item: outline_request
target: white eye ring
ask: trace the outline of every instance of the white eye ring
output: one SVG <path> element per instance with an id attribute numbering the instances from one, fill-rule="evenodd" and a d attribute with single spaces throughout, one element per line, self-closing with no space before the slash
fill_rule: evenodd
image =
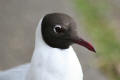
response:
<path id="1" fill-rule="evenodd" d="M 55 25 L 54 30 L 53 28 L 54 32 L 58 33 L 57 29 L 60 29 L 58 30 L 62 29 L 61 25 Z"/>

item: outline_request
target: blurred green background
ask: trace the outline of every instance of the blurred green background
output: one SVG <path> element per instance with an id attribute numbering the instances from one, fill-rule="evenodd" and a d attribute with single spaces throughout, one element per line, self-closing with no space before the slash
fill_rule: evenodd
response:
<path id="1" fill-rule="evenodd" d="M 80 16 L 79 18 L 82 23 L 85 27 L 86 31 L 88 31 L 88 32 L 94 41 L 93 41 L 96 47 L 97 54 L 98 60 L 98 65 L 102 72 L 108 76 L 110 80 L 120 80 L 120 34 L 119 36 L 120 32 L 120 0 L 74 0 L 75 6 L 76 11 L 78 16 Z M 83 16 L 82 18 L 80 17 Z"/>

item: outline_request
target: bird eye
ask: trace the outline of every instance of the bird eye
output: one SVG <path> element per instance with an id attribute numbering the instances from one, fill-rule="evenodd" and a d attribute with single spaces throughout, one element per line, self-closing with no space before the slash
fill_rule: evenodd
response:
<path id="1" fill-rule="evenodd" d="M 54 32 L 59 33 L 63 32 L 63 28 L 59 25 L 55 25 L 54 30 Z"/>

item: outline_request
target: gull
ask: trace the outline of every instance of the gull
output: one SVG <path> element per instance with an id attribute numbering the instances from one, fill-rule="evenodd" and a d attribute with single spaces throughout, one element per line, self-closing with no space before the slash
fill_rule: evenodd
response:
<path id="1" fill-rule="evenodd" d="M 75 43 L 80 45 L 86 48 L 91 51 L 95 52 L 95 50 L 92 45 L 80 37 L 78 35 L 76 30 L 77 28 L 75 21 L 74 22 L 73 18 L 66 14 L 62 13 L 48 13 L 50 14 L 46 14 L 43 18 L 42 17 L 37 27 L 36 31 L 35 42 L 35 46 L 32 58 L 30 63 L 19 66 L 5 71 L 0 72 L 0 80 L 83 80 L 83 74 L 82 70 L 81 65 L 76 54 L 71 45 Z"/>

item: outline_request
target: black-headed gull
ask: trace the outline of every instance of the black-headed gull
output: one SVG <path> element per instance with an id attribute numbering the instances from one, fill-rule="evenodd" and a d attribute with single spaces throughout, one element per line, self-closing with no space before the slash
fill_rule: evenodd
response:
<path id="1" fill-rule="evenodd" d="M 31 63 L 20 66 L 3 72 L 0 72 L 0 80 L 83 80 L 83 74 L 80 63 L 71 45 L 74 43 L 76 43 L 80 45 L 85 47 L 91 51 L 95 52 L 95 50 L 92 46 L 92 45 L 78 36 L 76 30 L 76 24 L 74 20 L 69 16 L 63 13 L 51 13 L 46 15 L 40 20 L 40 21 L 36 30 L 35 48 L 34 51 L 31 61 Z"/>

